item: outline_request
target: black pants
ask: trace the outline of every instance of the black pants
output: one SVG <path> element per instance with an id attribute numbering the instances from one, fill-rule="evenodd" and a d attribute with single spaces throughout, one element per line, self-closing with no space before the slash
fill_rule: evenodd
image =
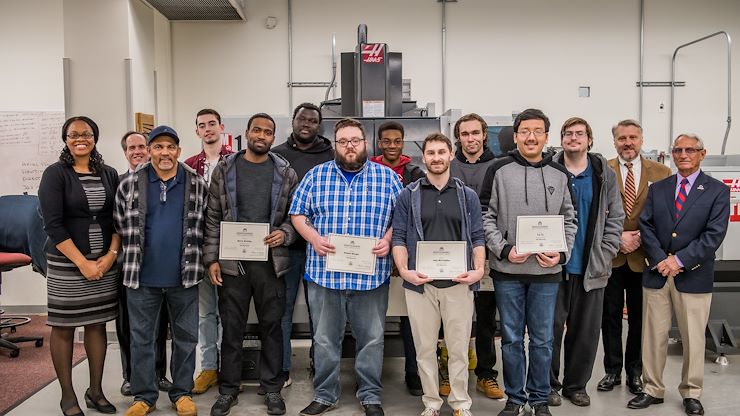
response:
<path id="1" fill-rule="evenodd" d="M 583 286 L 583 275 L 569 275 L 568 279 L 560 284 L 555 311 L 553 338 L 553 353 L 551 362 L 550 383 L 552 389 L 558 390 L 562 388 L 564 392 L 585 392 L 587 384 L 591 377 L 598 347 L 604 295 L 604 288 L 596 289 L 586 292 Z M 559 382 L 561 346 L 564 350 L 563 381 Z M 563 337 L 565 326 L 567 329 Z"/>
<path id="2" fill-rule="evenodd" d="M 602 322 L 602 335 L 604 350 L 604 367 L 606 373 L 621 375 L 623 365 L 628 378 L 642 375 L 641 347 L 642 309 L 642 273 L 632 271 L 626 263 L 625 265 L 613 269 L 605 292 Z M 623 309 L 625 301 L 625 291 L 628 314 L 628 332 L 623 362 L 622 336 L 623 320 Z"/>
<path id="3" fill-rule="evenodd" d="M 260 383 L 267 392 L 279 392 L 284 382 L 282 371 L 282 359 L 283 347 L 281 322 L 285 303 L 285 281 L 275 275 L 272 261 L 266 262 L 242 262 L 246 274 L 238 276 L 222 275 L 223 283 L 218 289 L 218 306 L 223 330 L 221 348 L 221 370 L 219 374 L 219 394 L 237 395 L 241 383 L 242 357 L 242 345 L 249 312 L 250 302 L 253 297 L 258 320 L 261 344 L 260 367 Z"/>
<path id="4" fill-rule="evenodd" d="M 118 341 L 120 345 L 120 351 L 123 377 L 125 381 L 130 381 L 131 365 L 131 354 L 130 350 L 131 336 L 127 301 L 126 288 L 122 285 L 119 289 L 119 315 L 116 321 L 116 330 Z M 156 342 L 155 363 L 158 379 L 165 378 L 167 371 L 166 357 L 167 323 L 169 321 L 166 304 L 163 304 L 160 312 L 161 318 Z"/>
<path id="5" fill-rule="evenodd" d="M 477 365 L 475 369 L 475 373 L 478 378 L 489 378 L 496 379 L 498 375 L 498 371 L 494 369 L 497 361 L 495 347 L 496 315 L 496 303 L 495 292 L 491 291 L 480 291 L 475 294 L 474 300 L 476 313 L 475 332 L 475 342 L 477 361 Z"/>

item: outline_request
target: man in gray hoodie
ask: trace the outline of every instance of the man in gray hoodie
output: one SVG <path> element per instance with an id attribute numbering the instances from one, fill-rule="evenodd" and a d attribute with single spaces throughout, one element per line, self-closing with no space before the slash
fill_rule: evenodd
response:
<path id="1" fill-rule="evenodd" d="M 571 175 L 573 204 L 577 212 L 578 227 L 570 259 L 564 268 L 564 280 L 560 284 L 555 312 L 554 337 L 551 367 L 551 392 L 547 402 L 551 406 L 559 406 L 562 400 L 558 392 L 562 387 L 562 395 L 578 406 L 590 406 L 590 398 L 586 392 L 586 385 L 591 376 L 598 346 L 605 288 L 611 273 L 611 262 L 618 252 L 624 220 L 624 213 L 614 171 L 610 169 L 605 158 L 601 154 L 589 152 L 593 144 L 593 134 L 590 126 L 583 118 L 573 117 L 565 121 L 560 131 L 562 151 L 553 159 L 567 168 Z M 565 349 L 562 384 L 559 379 L 561 345 Z M 563 335 L 566 325 L 567 329 L 563 343 Z"/>
<path id="2" fill-rule="evenodd" d="M 547 402 L 550 389 L 549 372 L 552 354 L 553 322 L 556 299 L 563 265 L 567 262 L 575 237 L 577 226 L 569 188 L 570 184 L 568 171 L 552 160 L 552 154 L 542 152 L 547 140 L 550 122 L 542 111 L 529 108 L 518 115 L 513 124 L 517 149 L 504 158 L 498 160 L 488 169 L 481 194 L 481 201 L 489 201 L 488 209 L 483 218 L 492 276 L 494 280 L 496 299 L 502 325 L 502 353 L 505 390 L 509 400 L 498 416 L 518 416 L 523 412 L 524 404 L 529 403 L 535 416 L 550 416 Z M 519 252 L 516 246 L 517 218 L 523 216 L 563 215 L 566 251 L 544 253 Z M 524 348 L 525 328 L 529 336 L 529 364 L 528 368 Z"/>

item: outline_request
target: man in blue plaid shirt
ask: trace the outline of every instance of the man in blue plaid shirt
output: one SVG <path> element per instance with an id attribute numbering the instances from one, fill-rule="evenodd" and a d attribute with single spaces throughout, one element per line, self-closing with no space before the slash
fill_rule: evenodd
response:
<path id="1" fill-rule="evenodd" d="M 340 398 L 340 369 L 341 347 L 346 322 L 350 323 L 357 345 L 355 365 L 358 389 L 357 394 L 367 416 L 384 416 L 381 401 L 385 316 L 388 300 L 388 283 L 392 259 L 389 255 L 392 232 L 390 228 L 393 207 L 402 187 L 395 173 L 389 168 L 368 161 L 366 136 L 361 122 L 351 119 L 343 119 L 335 125 L 335 160 L 318 165 L 309 171 L 297 187 L 289 213 L 294 227 L 308 243 L 305 279 L 313 321 L 315 373 L 314 380 L 314 400 L 299 413 L 304 416 L 320 415 L 331 409 Z M 378 240 L 371 252 L 377 257 L 373 274 L 348 273 L 327 270 L 327 254 L 336 252 L 336 247 L 328 241 L 331 234 L 372 238 Z"/>

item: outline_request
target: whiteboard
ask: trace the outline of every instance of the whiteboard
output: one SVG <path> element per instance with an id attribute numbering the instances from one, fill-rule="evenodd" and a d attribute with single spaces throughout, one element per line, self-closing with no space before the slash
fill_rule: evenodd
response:
<path id="1" fill-rule="evenodd" d="M 37 196 L 38 189 L 42 174 L 46 167 L 58 160 L 59 156 L 64 144 L 61 138 L 61 129 L 65 119 L 64 111 L 27 111 L 23 112 L 0 112 L 0 195 L 19 194 L 26 192 Z"/>

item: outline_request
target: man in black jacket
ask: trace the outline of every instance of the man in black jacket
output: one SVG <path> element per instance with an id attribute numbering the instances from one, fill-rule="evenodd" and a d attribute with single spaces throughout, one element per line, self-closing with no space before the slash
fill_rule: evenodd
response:
<path id="1" fill-rule="evenodd" d="M 334 159 L 334 152 L 330 140 L 318 134 L 322 119 L 321 111 L 316 105 L 309 103 L 302 103 L 296 107 L 293 114 L 292 131 L 286 142 L 273 148 L 273 152 L 286 158 L 297 175 L 299 183 L 309 170 L 317 165 Z M 291 339 L 294 307 L 299 286 L 305 272 L 306 252 L 306 242 L 298 235 L 295 242 L 289 248 L 291 262 L 289 270 L 284 277 L 286 287 L 285 308 L 282 320 L 283 342 L 283 370 L 286 388 L 292 383 L 289 373 L 291 366 Z M 306 296 L 306 304 L 310 307 Z"/>

